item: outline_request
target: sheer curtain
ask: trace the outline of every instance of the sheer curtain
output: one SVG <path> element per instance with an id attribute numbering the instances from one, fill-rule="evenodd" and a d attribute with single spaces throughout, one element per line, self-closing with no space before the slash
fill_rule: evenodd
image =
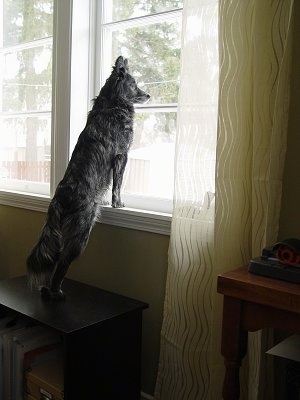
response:
<path id="1" fill-rule="evenodd" d="M 216 278 L 219 273 L 246 264 L 251 256 L 258 255 L 263 247 L 276 241 L 280 208 L 283 165 L 286 143 L 289 97 L 289 76 L 291 52 L 293 0 L 186 0 L 184 4 L 182 56 L 182 78 L 179 100 L 178 125 L 176 149 L 174 211 L 171 231 L 163 324 L 161 334 L 161 353 L 155 395 L 156 400 L 185 400 L 220 399 L 224 372 L 220 349 L 222 299 L 216 292 Z M 272 384 L 266 385 L 268 379 L 261 351 L 268 335 L 260 333 L 250 337 L 249 346 L 249 374 L 243 387 L 242 397 L 252 399 L 272 399 Z"/>

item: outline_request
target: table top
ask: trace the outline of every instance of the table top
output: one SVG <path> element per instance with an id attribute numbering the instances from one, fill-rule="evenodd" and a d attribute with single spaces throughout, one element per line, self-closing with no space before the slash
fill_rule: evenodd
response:
<path id="1" fill-rule="evenodd" d="M 287 282 L 250 273 L 246 265 L 235 270 L 223 273 L 218 276 L 217 287 L 218 293 L 243 300 L 293 312 L 300 313 L 300 284 Z"/>
<path id="2" fill-rule="evenodd" d="M 0 305 L 7 307 L 8 309 L 16 311 L 39 322 L 55 329 L 63 333 L 70 333 L 75 331 L 122 315 L 130 312 L 144 309 L 148 307 L 146 303 L 103 290 L 86 284 L 69 279 L 64 279 L 63 288 L 67 298 L 63 301 L 45 301 L 41 299 L 40 292 L 36 290 L 29 289 L 26 276 L 9 279 L 0 280 Z"/>

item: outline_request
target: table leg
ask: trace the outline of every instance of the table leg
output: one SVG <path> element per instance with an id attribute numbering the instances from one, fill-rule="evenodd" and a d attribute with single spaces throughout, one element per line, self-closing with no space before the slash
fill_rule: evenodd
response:
<path id="1" fill-rule="evenodd" d="M 242 359 L 245 355 L 247 350 L 247 344 L 248 332 L 241 329 L 242 303 L 243 302 L 238 299 L 226 296 L 224 296 L 223 313 L 222 340 L 221 351 L 224 358 L 226 371 L 223 386 L 223 400 L 238 400 L 240 396 L 239 370 L 241 365 Z"/>

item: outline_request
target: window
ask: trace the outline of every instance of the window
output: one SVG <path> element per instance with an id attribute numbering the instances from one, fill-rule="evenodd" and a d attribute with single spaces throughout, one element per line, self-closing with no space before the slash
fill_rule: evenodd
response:
<path id="1" fill-rule="evenodd" d="M 1 0 L 0 5 L 0 16 L 1 22 L 0 39 L 0 175 L 1 189 L 42 194 L 50 195 L 51 153 L 51 119 L 52 97 L 52 58 L 53 36 L 53 0 Z"/>
<path id="2" fill-rule="evenodd" d="M 70 118 L 71 62 L 71 33 L 72 1 L 42 0 L 0 0 L 0 170 L 0 203 L 13 206 L 42 211 L 46 211 L 51 197 L 66 168 L 69 156 Z"/>
<path id="3" fill-rule="evenodd" d="M 117 56 L 121 54 L 129 59 L 131 73 L 137 78 L 139 85 L 151 94 L 151 100 L 147 105 L 136 106 L 135 137 L 124 178 L 123 199 L 129 208 L 120 210 L 105 208 L 102 214 L 102 222 L 168 234 L 170 227 L 170 214 L 172 206 L 173 178 L 173 161 L 179 79 L 182 1 L 158 0 L 129 0 L 125 1 L 75 0 L 0 0 L 0 203 L 45 211 L 59 181 L 62 177 L 77 139 L 84 126 L 91 101 L 105 81 Z"/>
<path id="4" fill-rule="evenodd" d="M 122 55 L 129 59 L 130 72 L 137 80 L 140 87 L 151 95 L 150 102 L 145 105 L 136 106 L 134 137 L 124 177 L 122 197 L 127 207 L 164 212 L 171 212 L 172 208 L 173 186 L 174 177 L 173 172 L 176 126 L 177 103 L 179 86 L 180 56 L 181 40 L 181 18 L 183 1 L 175 0 L 115 0 L 98 2 L 101 6 L 97 13 L 100 21 L 98 35 L 100 52 L 96 83 L 97 91 L 102 86 L 111 71 L 111 67 L 118 56 Z"/>

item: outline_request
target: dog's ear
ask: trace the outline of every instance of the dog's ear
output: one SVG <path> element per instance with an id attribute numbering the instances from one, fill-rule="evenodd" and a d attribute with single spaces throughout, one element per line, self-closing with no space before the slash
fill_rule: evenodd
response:
<path id="1" fill-rule="evenodd" d="M 121 56 L 119 56 L 116 61 L 115 64 L 114 69 L 120 78 L 124 78 L 126 74 L 128 71 L 128 63 L 127 59 L 125 59 Z"/>
<path id="2" fill-rule="evenodd" d="M 124 59 L 124 63 L 125 69 L 128 73 L 129 71 L 128 60 L 126 59 Z"/>

